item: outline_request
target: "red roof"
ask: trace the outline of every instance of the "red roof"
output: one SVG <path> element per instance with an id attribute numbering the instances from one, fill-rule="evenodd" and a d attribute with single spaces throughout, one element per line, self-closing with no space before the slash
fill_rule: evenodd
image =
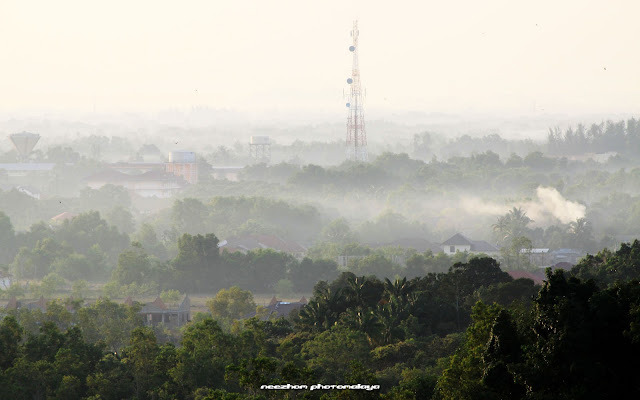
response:
<path id="1" fill-rule="evenodd" d="M 55 216 L 51 218 L 51 221 L 57 222 L 61 222 L 67 220 L 69 220 L 75 217 L 76 215 L 72 213 L 66 211 L 62 213 Z"/>
<path id="2" fill-rule="evenodd" d="M 151 303 L 150 304 L 158 308 L 163 309 L 167 309 L 166 305 L 165 304 L 161 299 L 162 298 L 158 297 Z"/>
<path id="3" fill-rule="evenodd" d="M 543 278 L 540 276 L 536 274 L 526 271 L 507 271 L 507 272 L 514 280 L 523 278 L 533 280 L 534 283 L 538 285 L 542 285 L 543 283 Z"/>
<path id="4" fill-rule="evenodd" d="M 280 238 L 275 236 L 265 235 L 255 235 L 255 237 L 259 243 L 275 250 L 284 252 L 289 253 L 299 253 L 307 251 L 305 248 L 294 242 L 290 241 L 286 241 Z"/>

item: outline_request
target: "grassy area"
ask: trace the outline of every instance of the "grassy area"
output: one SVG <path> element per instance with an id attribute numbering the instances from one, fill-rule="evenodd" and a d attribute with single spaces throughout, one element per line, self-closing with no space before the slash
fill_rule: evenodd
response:
<path id="1" fill-rule="evenodd" d="M 192 314 L 199 312 L 209 312 L 206 304 L 207 300 L 215 296 L 215 293 L 201 293 L 199 294 L 189 294 L 191 302 L 191 310 Z M 89 295 L 84 299 L 88 303 L 92 303 L 102 296 L 101 285 L 95 284 L 90 284 Z M 254 295 L 254 302 L 260 306 L 267 306 L 270 302 L 274 295 L 273 293 L 259 293 Z M 311 298 L 311 293 L 298 293 L 285 297 L 275 296 L 278 300 L 282 301 L 297 302 L 304 296 L 307 300 Z M 143 304 L 154 301 L 157 295 L 149 295 L 145 296 L 132 296 L 133 300 Z M 65 290 L 57 293 L 52 299 L 65 299 L 71 296 L 71 290 Z M 39 298 L 34 298 L 24 297 L 19 299 L 23 304 L 37 301 Z M 10 299 L 2 299 L 0 302 L 0 307 L 4 308 Z M 126 297 L 120 298 L 112 298 L 111 300 L 118 303 L 123 303 Z"/>

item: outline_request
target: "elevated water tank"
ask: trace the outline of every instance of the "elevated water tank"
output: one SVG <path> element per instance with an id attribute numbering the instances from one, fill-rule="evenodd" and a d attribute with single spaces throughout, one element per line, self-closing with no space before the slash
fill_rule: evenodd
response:
<path id="1" fill-rule="evenodd" d="M 269 145 L 270 143 L 270 137 L 268 136 L 251 136 L 250 140 L 250 144 L 257 145 Z"/>
<path id="2" fill-rule="evenodd" d="M 196 157 L 195 152 L 189 151 L 173 151 L 169 153 L 169 163 L 196 163 Z"/>
<path id="3" fill-rule="evenodd" d="M 19 155 L 19 157 L 23 159 L 27 158 L 39 140 L 41 135 L 27 132 L 23 132 L 10 135 L 9 134 L 9 139 L 11 140 Z"/>

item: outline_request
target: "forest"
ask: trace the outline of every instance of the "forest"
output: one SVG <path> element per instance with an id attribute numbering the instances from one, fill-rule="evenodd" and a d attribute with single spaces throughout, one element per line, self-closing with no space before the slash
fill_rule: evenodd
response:
<path id="1" fill-rule="evenodd" d="M 545 142 L 506 139 L 496 134 L 450 138 L 424 131 L 395 146 L 374 145 L 370 162 L 337 161 L 310 155 L 331 153 L 342 144 L 309 142 L 274 143 L 271 163 L 251 162 L 244 144 L 205 146 L 197 153 L 198 179 L 170 196 L 147 197 L 118 184 L 88 185 L 88 177 L 122 163 L 164 162 L 163 142 L 90 134 L 33 151 L 26 165 L 51 165 L 48 173 L 12 173 L 15 150 L 0 154 L 0 185 L 0 398 L 15 399 L 384 399 L 529 399 L 638 397 L 632 374 L 638 369 L 640 249 L 640 170 L 638 122 L 633 119 L 551 130 Z M 260 389 L 265 385 L 368 385 L 367 389 Z M 186 306 L 189 322 L 153 321 L 154 306 L 176 313 Z M 443 245 L 458 234 L 473 245 L 483 242 L 482 250 Z M 294 309 L 282 315 L 275 313 L 269 299 Z M 219 176 L 228 167 L 238 175 Z"/>
<path id="2" fill-rule="evenodd" d="M 333 281 L 317 281 L 309 304 L 285 319 L 236 319 L 230 326 L 223 323 L 242 313 L 239 303 L 254 307 L 251 293 L 236 287 L 218 294 L 212 303 L 212 315 L 201 316 L 185 327 L 178 343 L 157 336 L 138 316 L 139 304 L 128 306 L 101 299 L 88 307 L 76 302 L 51 302 L 46 312 L 21 310 L 7 314 L 0 324 L 2 398 L 21 399 L 43 398 L 62 399 L 168 399 L 179 398 L 208 399 L 354 399 L 369 398 L 400 399 L 553 398 L 557 399 L 637 397 L 640 391 L 633 376 L 638 368 L 640 283 L 638 276 L 640 244 L 637 240 L 614 251 L 604 250 L 583 260 L 569 272 L 548 270 L 542 287 L 527 279 L 512 280 L 493 258 L 475 257 L 464 263 L 455 263 L 447 272 L 394 281 L 344 272 Z M 263 385 L 309 385 L 316 384 L 377 385 L 378 390 L 264 390 Z"/>

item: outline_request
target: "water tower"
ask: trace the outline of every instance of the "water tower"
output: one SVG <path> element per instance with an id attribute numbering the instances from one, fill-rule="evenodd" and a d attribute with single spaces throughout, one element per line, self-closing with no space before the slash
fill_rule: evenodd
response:
<path id="1" fill-rule="evenodd" d="M 28 157 L 36 145 L 40 138 L 41 135 L 27 132 L 23 132 L 9 135 L 9 137 L 18 153 L 18 162 L 26 162 L 28 159 Z"/>
<path id="2" fill-rule="evenodd" d="M 271 159 L 271 142 L 269 136 L 251 136 L 249 146 L 250 157 L 256 162 L 261 163 L 269 163 Z"/>

